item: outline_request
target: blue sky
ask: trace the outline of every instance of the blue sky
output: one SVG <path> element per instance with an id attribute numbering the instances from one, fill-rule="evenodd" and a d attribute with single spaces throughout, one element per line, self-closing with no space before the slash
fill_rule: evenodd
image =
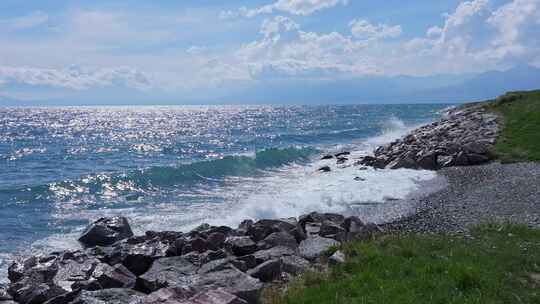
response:
<path id="1" fill-rule="evenodd" d="M 421 77 L 449 74 L 459 77 L 494 70 L 504 70 L 521 65 L 540 66 L 540 0 L 418 0 L 414 1 L 322 0 L 211 1 L 207 0 L 161 1 L 64 1 L 2 0 L 0 4 L 0 97 L 22 100 L 43 100 L 72 98 L 75 104 L 84 97 L 97 99 L 104 97 L 123 99 L 140 96 L 186 101 L 211 99 L 278 81 L 301 84 L 348 79 L 406 76 Z"/>

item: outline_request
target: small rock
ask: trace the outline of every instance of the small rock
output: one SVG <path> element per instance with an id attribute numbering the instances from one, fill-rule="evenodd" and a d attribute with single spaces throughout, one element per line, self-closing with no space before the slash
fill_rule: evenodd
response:
<path id="1" fill-rule="evenodd" d="M 329 257 L 329 263 L 334 265 L 341 264 L 345 263 L 345 254 L 341 251 L 339 250 L 337 251 Z"/>
<path id="2" fill-rule="evenodd" d="M 281 257 L 281 259 L 282 271 L 293 275 L 297 275 L 306 271 L 310 269 L 311 265 L 309 261 L 305 259 L 295 255 L 291 255 L 289 256 L 285 256 Z"/>
<path id="3" fill-rule="evenodd" d="M 107 289 L 95 291 L 89 291 L 83 290 L 77 298 L 69 304 L 126 304 L 139 303 L 145 298 L 145 294 L 135 291 L 131 289 L 117 288 Z"/>
<path id="4" fill-rule="evenodd" d="M 316 259 L 329 249 L 334 246 L 338 246 L 341 244 L 334 240 L 329 238 L 325 238 L 317 236 L 312 236 L 301 242 L 298 250 L 300 255 L 308 260 L 314 260 Z"/>
<path id="5" fill-rule="evenodd" d="M 281 276 L 281 260 L 276 258 L 265 262 L 259 265 L 255 268 L 248 271 L 248 274 L 253 277 L 260 279 L 263 282 L 270 282 L 277 279 Z"/>
<path id="6" fill-rule="evenodd" d="M 245 236 L 246 237 L 229 237 L 225 242 L 225 247 L 232 252 L 235 256 L 241 256 L 251 254 L 257 250 L 257 246 L 255 242 L 249 237 Z"/>
<path id="7" fill-rule="evenodd" d="M 319 167 L 318 171 L 323 172 L 330 172 L 332 171 L 330 167 L 328 166 L 324 166 L 320 168 Z"/>
<path id="8" fill-rule="evenodd" d="M 116 288 L 134 288 L 136 283 L 137 277 L 128 270 L 124 265 L 118 264 L 114 266 L 110 266 L 102 263 L 97 266 L 93 272 L 92 276 L 99 284 L 103 289 Z"/>

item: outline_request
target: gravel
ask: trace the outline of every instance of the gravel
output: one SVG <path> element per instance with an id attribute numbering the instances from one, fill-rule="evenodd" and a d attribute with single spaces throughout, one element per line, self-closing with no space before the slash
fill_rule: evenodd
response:
<path id="1" fill-rule="evenodd" d="M 392 231 L 430 233 L 467 233 L 472 226 L 479 224 L 496 222 L 525 224 L 532 227 L 540 228 L 540 163 L 521 163 L 509 164 L 491 163 L 486 165 L 478 166 L 444 168 L 437 172 L 447 180 L 448 185 L 441 190 L 415 199 L 418 208 L 417 212 L 410 216 L 384 225 L 385 230 Z"/>

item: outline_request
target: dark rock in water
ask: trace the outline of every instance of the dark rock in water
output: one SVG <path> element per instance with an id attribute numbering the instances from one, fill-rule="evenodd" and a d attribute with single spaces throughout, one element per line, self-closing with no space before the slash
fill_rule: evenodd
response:
<path id="1" fill-rule="evenodd" d="M 296 254 L 296 250 L 294 250 L 288 247 L 281 246 L 277 246 L 266 250 L 260 250 L 253 254 L 258 265 L 272 259 L 279 258 L 285 256 L 294 255 Z"/>
<path id="2" fill-rule="evenodd" d="M 420 168 L 428 170 L 435 170 L 438 168 L 438 164 L 437 159 L 438 155 L 435 153 L 426 153 L 428 154 L 424 154 L 419 157 L 417 163 Z"/>
<path id="3" fill-rule="evenodd" d="M 281 259 L 277 258 L 265 262 L 259 265 L 255 268 L 248 271 L 248 274 L 255 278 L 259 279 L 263 282 L 270 282 L 281 277 Z"/>
<path id="4" fill-rule="evenodd" d="M 326 155 L 322 157 L 321 160 L 323 160 L 332 159 L 333 157 L 333 155 Z"/>
<path id="5" fill-rule="evenodd" d="M 297 239 L 290 234 L 286 232 L 274 232 L 268 236 L 262 241 L 257 245 L 261 249 L 267 249 L 278 246 L 282 246 L 289 247 L 295 250 L 298 246 Z"/>
<path id="6" fill-rule="evenodd" d="M 297 275 L 301 273 L 305 272 L 310 269 L 311 265 L 309 261 L 301 257 L 295 255 L 292 255 L 288 256 L 284 256 L 279 259 L 281 259 L 282 271 L 293 275 Z"/>
<path id="7" fill-rule="evenodd" d="M 320 168 L 319 167 L 318 171 L 323 172 L 331 172 L 331 168 L 328 166 L 324 166 Z"/>
<path id="8" fill-rule="evenodd" d="M 245 236 L 243 237 L 229 237 L 225 242 L 225 247 L 236 256 L 241 256 L 250 254 L 254 253 L 257 249 L 257 244 L 249 237 Z"/>
<path id="9" fill-rule="evenodd" d="M 123 265 L 119 264 L 112 266 L 105 264 L 99 264 L 95 269 L 92 276 L 99 284 L 103 289 L 116 288 L 134 288 L 136 283 L 137 277 L 132 273 Z"/>
<path id="10" fill-rule="evenodd" d="M 172 286 L 174 287 L 164 288 L 160 289 L 150 294 L 141 300 L 138 304 L 159 304 L 164 303 L 169 304 L 184 303 L 188 304 L 187 300 L 195 295 L 196 293 L 193 289 L 186 286 Z"/>
<path id="11" fill-rule="evenodd" d="M 313 236 L 308 238 L 300 243 L 299 249 L 298 249 L 300 256 L 308 260 L 314 260 L 321 256 L 327 250 L 334 246 L 339 246 L 340 243 L 334 240 L 329 238 L 325 238 L 317 236 Z"/>
<path id="12" fill-rule="evenodd" d="M 229 293 L 221 288 L 206 291 L 199 293 L 191 298 L 190 299 L 190 303 L 199 304 L 247 304 L 247 302 L 234 295 Z"/>
<path id="13" fill-rule="evenodd" d="M 359 177 L 358 176 L 353 179 L 356 181 L 364 181 L 367 179 Z"/>
<path id="14" fill-rule="evenodd" d="M 344 157 L 338 157 L 336 163 L 337 164 L 342 164 L 347 162 L 348 160 L 348 158 Z"/>
<path id="15" fill-rule="evenodd" d="M 102 218 L 93 223 L 88 226 L 79 238 L 79 242 L 86 247 L 101 246 L 108 246 L 120 240 L 133 236 L 133 233 L 129 225 L 128 220 L 124 217 L 113 217 L 111 218 Z"/>
<path id="16" fill-rule="evenodd" d="M 73 301 L 69 304 L 128 304 L 139 303 L 145 298 L 145 294 L 135 291 L 131 289 L 119 288 L 115 288 L 111 289 L 107 289 L 95 291 L 82 291 L 78 297 Z"/>
<path id="17" fill-rule="evenodd" d="M 341 152 L 334 155 L 336 158 L 342 157 L 348 155 L 352 154 L 351 153 L 346 151 L 345 152 Z"/>
<path id="18" fill-rule="evenodd" d="M 140 284 L 143 290 L 151 292 L 167 286 L 181 285 L 186 282 L 182 279 L 187 276 L 195 274 L 199 270 L 197 266 L 182 257 L 171 257 L 169 258 L 164 258 L 156 260 L 147 272 L 139 277 Z"/>

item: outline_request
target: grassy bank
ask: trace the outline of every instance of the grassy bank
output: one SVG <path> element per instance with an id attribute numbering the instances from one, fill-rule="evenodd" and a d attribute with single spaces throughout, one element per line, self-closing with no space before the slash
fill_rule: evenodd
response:
<path id="1" fill-rule="evenodd" d="M 298 278 L 289 288 L 287 293 L 282 297 L 274 298 L 273 303 L 460 303 L 540 303 L 540 231 L 521 226 L 504 226 L 490 225 L 473 229 L 473 238 L 427 235 L 388 236 L 367 242 L 356 242 L 348 244 L 343 248 L 347 256 L 347 262 L 343 265 L 335 267 L 327 273 L 308 273 Z"/>
<path id="2" fill-rule="evenodd" d="M 500 160 L 504 162 L 527 161 L 540 161 L 540 90 L 535 91 L 523 92 L 515 92 L 506 94 L 487 104 L 488 109 L 497 113 L 501 118 L 503 125 L 503 129 L 501 134 L 495 147 L 495 152 Z"/>

